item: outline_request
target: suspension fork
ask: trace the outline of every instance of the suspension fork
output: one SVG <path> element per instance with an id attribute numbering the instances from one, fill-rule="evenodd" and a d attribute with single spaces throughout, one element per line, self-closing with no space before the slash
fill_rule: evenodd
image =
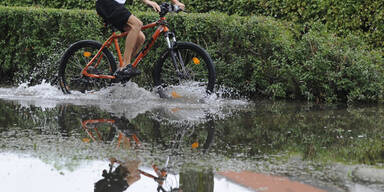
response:
<path id="1" fill-rule="evenodd" d="M 172 61 L 173 64 L 179 77 L 182 78 L 186 76 L 187 75 L 187 71 L 185 69 L 185 65 L 180 53 L 180 51 L 174 48 L 176 44 L 176 38 L 174 33 L 172 32 L 166 32 L 165 34 L 165 38 L 168 45 L 168 47 Z"/>

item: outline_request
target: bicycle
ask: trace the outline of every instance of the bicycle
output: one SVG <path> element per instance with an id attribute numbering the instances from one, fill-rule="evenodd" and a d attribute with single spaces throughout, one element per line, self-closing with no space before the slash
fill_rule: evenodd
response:
<path id="1" fill-rule="evenodd" d="M 159 13 L 160 18 L 155 22 L 142 26 L 142 30 L 157 27 L 150 40 L 145 43 L 145 45 L 137 55 L 131 66 L 137 67 L 138 63 L 146 56 L 153 46 L 160 35 L 164 35 L 167 44 L 167 48 L 163 53 L 154 66 L 153 75 L 154 87 L 161 98 L 166 97 L 166 90 L 174 86 L 183 85 L 194 85 L 205 88 L 205 92 L 209 94 L 213 93 L 216 77 L 215 66 L 209 54 L 200 46 L 191 42 L 177 42 L 175 33 L 170 30 L 165 16 L 172 12 L 177 13 L 182 11 L 179 7 L 166 3 L 160 4 L 161 10 Z M 98 90 L 119 81 L 117 77 L 112 74 L 116 71 L 116 62 L 114 57 L 108 49 L 113 44 L 116 50 L 120 67 L 124 64 L 118 42 L 118 39 L 127 36 L 128 32 L 116 33 L 116 29 L 112 29 L 112 35 L 102 44 L 99 42 L 91 40 L 81 40 L 71 45 L 65 52 L 60 61 L 59 72 L 59 85 L 64 94 L 70 94 L 73 90 L 85 93 L 91 90 Z M 123 83 L 131 79 L 119 80 Z"/>

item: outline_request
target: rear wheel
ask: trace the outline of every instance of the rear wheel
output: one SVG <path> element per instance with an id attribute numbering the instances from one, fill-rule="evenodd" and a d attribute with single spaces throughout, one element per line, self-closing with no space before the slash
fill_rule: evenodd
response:
<path id="1" fill-rule="evenodd" d="M 158 90 L 161 97 L 166 97 L 165 93 L 174 87 L 179 86 L 186 86 L 186 88 L 193 88 L 204 89 L 205 92 L 209 94 L 213 92 L 216 76 L 215 67 L 208 53 L 202 48 L 194 43 L 186 42 L 177 42 L 172 50 L 167 50 L 162 56 L 157 63 L 154 70 L 154 83 Z"/>
<path id="2" fill-rule="evenodd" d="M 59 73 L 59 84 L 62 90 L 65 94 L 69 94 L 73 91 L 79 91 L 84 93 L 88 91 L 94 90 L 96 91 L 111 84 L 111 80 L 109 79 L 93 78 L 85 76 L 81 73 L 83 69 L 97 53 L 102 46 L 99 42 L 88 40 L 84 40 L 75 43 L 70 46 L 66 51 L 62 57 L 60 62 Z M 101 54 L 88 69 L 87 72 L 93 74 L 111 75 L 116 69 L 116 64 L 114 59 L 112 55 L 108 49 L 104 48 Z"/>

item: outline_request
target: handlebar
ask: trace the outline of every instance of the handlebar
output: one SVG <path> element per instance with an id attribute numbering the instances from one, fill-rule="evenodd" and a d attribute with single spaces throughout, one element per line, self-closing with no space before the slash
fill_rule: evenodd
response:
<path id="1" fill-rule="evenodd" d="M 183 11 L 179 6 L 170 4 L 168 3 L 163 3 L 160 5 L 161 11 L 159 13 L 160 17 L 164 17 L 167 13 L 173 12 L 177 13 Z"/>

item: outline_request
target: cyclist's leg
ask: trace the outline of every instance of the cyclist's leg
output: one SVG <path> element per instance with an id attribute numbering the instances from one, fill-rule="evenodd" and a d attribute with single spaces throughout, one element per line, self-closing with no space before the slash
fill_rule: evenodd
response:
<path id="1" fill-rule="evenodd" d="M 143 32 L 141 30 L 136 43 L 132 53 L 131 56 L 132 59 L 135 59 L 135 57 L 142 45 L 144 44 L 145 40 L 145 36 Z"/>
<path id="2" fill-rule="evenodd" d="M 123 57 L 124 63 L 123 67 L 131 63 L 131 60 L 137 52 L 137 51 L 144 42 L 145 40 L 145 36 L 141 29 L 143 25 L 143 24 L 138 18 L 133 15 L 131 15 L 128 20 L 126 25 L 123 30 L 128 32 L 128 33 L 125 44 L 124 56 Z"/>

